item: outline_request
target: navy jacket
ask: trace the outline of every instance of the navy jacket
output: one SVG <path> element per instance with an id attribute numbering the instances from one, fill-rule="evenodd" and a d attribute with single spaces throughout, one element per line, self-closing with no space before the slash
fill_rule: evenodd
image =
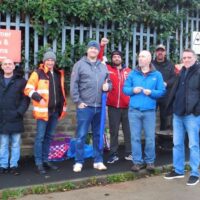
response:
<path id="1" fill-rule="evenodd" d="M 29 97 L 26 97 L 23 92 L 26 84 L 26 80 L 20 75 L 16 73 L 14 73 L 14 74 L 8 85 L 6 86 L 4 82 L 4 77 L 2 73 L 0 73 L 0 134 L 5 134 L 20 133 L 24 131 L 23 122 L 23 116 L 26 111 L 28 107 L 30 102 Z"/>
<path id="2" fill-rule="evenodd" d="M 185 85 L 183 99 L 185 96 L 185 115 L 193 114 L 197 116 L 200 115 L 200 63 L 196 62 L 193 66 L 190 67 L 186 77 L 184 85 Z M 167 114 L 171 114 L 171 112 L 175 112 L 172 109 L 173 105 L 179 85 L 181 74 L 177 79 L 173 86 L 168 98 L 166 106 L 167 110 L 172 111 Z M 183 67 L 180 73 L 180 74 L 184 73 L 185 70 L 184 67 Z"/>

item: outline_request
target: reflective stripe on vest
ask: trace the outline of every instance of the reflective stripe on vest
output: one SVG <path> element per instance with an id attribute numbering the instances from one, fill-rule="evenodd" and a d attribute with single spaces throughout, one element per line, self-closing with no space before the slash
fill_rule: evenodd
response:
<path id="1" fill-rule="evenodd" d="M 33 109 L 34 111 L 43 113 L 46 112 L 48 113 L 48 108 L 43 108 L 34 106 Z"/>

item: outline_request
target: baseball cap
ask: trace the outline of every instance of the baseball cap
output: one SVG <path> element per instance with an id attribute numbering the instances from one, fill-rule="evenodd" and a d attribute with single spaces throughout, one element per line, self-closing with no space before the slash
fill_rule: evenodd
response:
<path id="1" fill-rule="evenodd" d="M 156 51 L 159 49 L 163 49 L 165 52 L 166 48 L 163 44 L 160 44 L 156 46 Z"/>

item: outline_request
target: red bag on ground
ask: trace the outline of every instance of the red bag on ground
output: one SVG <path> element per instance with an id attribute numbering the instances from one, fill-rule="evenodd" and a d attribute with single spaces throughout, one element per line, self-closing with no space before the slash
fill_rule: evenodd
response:
<path id="1" fill-rule="evenodd" d="M 67 159 L 66 153 L 69 148 L 70 141 L 71 137 L 67 135 L 63 134 L 55 134 L 51 142 L 50 146 L 49 153 L 48 157 L 49 161 L 61 161 Z"/>

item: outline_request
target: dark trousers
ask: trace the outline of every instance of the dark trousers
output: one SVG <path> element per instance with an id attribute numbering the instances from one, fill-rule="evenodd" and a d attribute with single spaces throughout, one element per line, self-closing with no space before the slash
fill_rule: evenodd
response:
<path id="1" fill-rule="evenodd" d="M 168 117 L 166 111 L 166 106 L 165 108 L 166 104 L 166 103 L 163 99 L 163 101 L 158 101 L 157 104 L 158 108 L 159 106 L 160 118 L 160 131 L 163 131 L 168 129 L 169 128 L 169 124 Z"/>
<path id="2" fill-rule="evenodd" d="M 124 135 L 125 151 L 127 153 L 131 153 L 131 147 L 130 130 L 128 116 L 128 108 L 117 108 L 109 106 L 108 107 L 108 117 L 109 121 L 110 137 L 110 147 L 111 151 L 110 154 L 117 154 L 118 148 L 118 138 L 120 123 L 122 124 L 122 130 Z"/>
<path id="3" fill-rule="evenodd" d="M 37 132 L 35 136 L 34 151 L 35 163 L 36 165 L 40 165 L 44 163 L 42 162 L 47 162 L 48 160 L 49 149 L 51 140 L 52 140 L 52 137 L 55 131 L 59 116 L 57 112 L 55 112 L 50 116 L 48 121 L 46 121 L 38 119 L 37 122 Z"/>

